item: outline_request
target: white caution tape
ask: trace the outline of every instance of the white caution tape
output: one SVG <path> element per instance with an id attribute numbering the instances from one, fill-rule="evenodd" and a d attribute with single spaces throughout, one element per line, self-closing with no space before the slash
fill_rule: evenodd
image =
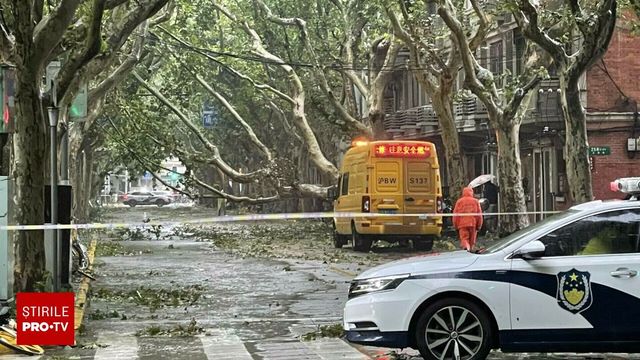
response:
<path id="1" fill-rule="evenodd" d="M 417 217 L 422 220 L 433 218 L 437 218 L 457 216 L 476 216 L 480 214 L 476 213 L 462 213 L 456 214 L 446 213 L 400 214 L 374 213 L 338 212 L 309 212 L 307 213 L 292 213 L 258 214 L 222 216 L 171 222 L 166 222 L 114 223 L 59 224 L 55 225 L 50 224 L 38 225 L 14 225 L 0 226 L 0 230 L 8 230 L 12 231 L 21 230 L 38 230 L 57 229 L 61 230 L 76 229 L 110 229 L 140 227 L 147 227 L 160 226 L 167 227 L 191 224 L 202 224 L 251 221 L 285 220 L 306 219 L 333 218 L 378 218 Z M 534 212 L 506 212 L 482 213 L 483 216 L 543 215 L 547 215 L 559 213 L 559 211 L 538 211 Z"/>

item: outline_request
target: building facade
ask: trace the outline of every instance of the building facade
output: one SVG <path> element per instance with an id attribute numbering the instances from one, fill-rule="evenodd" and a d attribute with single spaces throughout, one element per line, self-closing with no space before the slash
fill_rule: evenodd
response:
<path id="1" fill-rule="evenodd" d="M 587 110 L 590 153 L 592 164 L 593 188 L 596 199 L 620 198 L 620 194 L 609 191 L 609 183 L 618 177 L 640 176 L 640 150 L 640 135 L 636 105 L 640 97 L 640 37 L 632 34 L 630 28 L 619 23 L 605 57 L 586 72 L 581 81 L 583 107 Z M 563 151 L 564 137 L 564 123 L 560 102 L 560 83 L 552 66 L 549 79 L 543 80 L 534 95 L 520 131 L 520 140 L 523 181 L 529 211 L 551 211 L 564 209 L 573 204 L 568 192 Z M 404 139 L 424 139 L 441 145 L 437 118 L 429 99 L 406 66 L 408 54 L 400 54 L 397 68 L 386 92 L 386 110 L 385 129 L 389 138 Z M 464 153 L 468 181 L 482 174 L 497 174 L 497 146 L 494 132 L 489 126 L 487 113 L 482 103 L 473 96 L 462 96 L 454 104 L 454 111 Z M 493 72 L 498 79 L 521 74 L 526 43 L 518 28 L 509 16 L 500 19 L 498 30 L 493 32 L 477 53 L 478 61 Z M 445 166 L 441 166 L 445 196 L 448 192 L 448 178 Z M 458 83 L 460 89 L 463 82 L 462 71 Z M 441 164 L 446 164 L 441 151 Z M 538 220 L 541 216 L 532 216 L 532 220 Z"/>

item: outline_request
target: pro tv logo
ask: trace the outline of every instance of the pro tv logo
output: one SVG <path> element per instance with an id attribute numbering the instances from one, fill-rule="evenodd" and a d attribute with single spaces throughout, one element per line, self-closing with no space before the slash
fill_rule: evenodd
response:
<path id="1" fill-rule="evenodd" d="M 22 345 L 74 345 L 74 293 L 68 293 L 18 293 L 16 297 L 17 327 L 17 344 Z"/>

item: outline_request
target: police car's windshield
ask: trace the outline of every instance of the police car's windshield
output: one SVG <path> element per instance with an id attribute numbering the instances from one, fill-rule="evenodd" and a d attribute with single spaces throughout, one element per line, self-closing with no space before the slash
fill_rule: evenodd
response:
<path id="1" fill-rule="evenodd" d="M 568 217 L 577 213 L 579 211 L 573 210 L 569 210 L 552 216 L 513 233 L 499 240 L 479 253 L 482 254 L 489 254 L 501 251 L 525 235 L 556 222 L 561 222 Z"/>

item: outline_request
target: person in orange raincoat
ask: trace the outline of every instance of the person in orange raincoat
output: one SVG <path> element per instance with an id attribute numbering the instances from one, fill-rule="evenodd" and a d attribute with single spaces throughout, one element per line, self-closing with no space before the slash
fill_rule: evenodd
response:
<path id="1" fill-rule="evenodd" d="M 461 198 L 457 200 L 453 212 L 455 214 L 474 214 L 476 215 L 458 216 L 453 215 L 453 225 L 458 230 L 461 243 L 461 247 L 469 251 L 473 250 L 476 242 L 478 230 L 482 227 L 483 221 L 482 210 L 479 202 L 473 195 L 473 189 L 469 187 L 465 187 Z"/>

